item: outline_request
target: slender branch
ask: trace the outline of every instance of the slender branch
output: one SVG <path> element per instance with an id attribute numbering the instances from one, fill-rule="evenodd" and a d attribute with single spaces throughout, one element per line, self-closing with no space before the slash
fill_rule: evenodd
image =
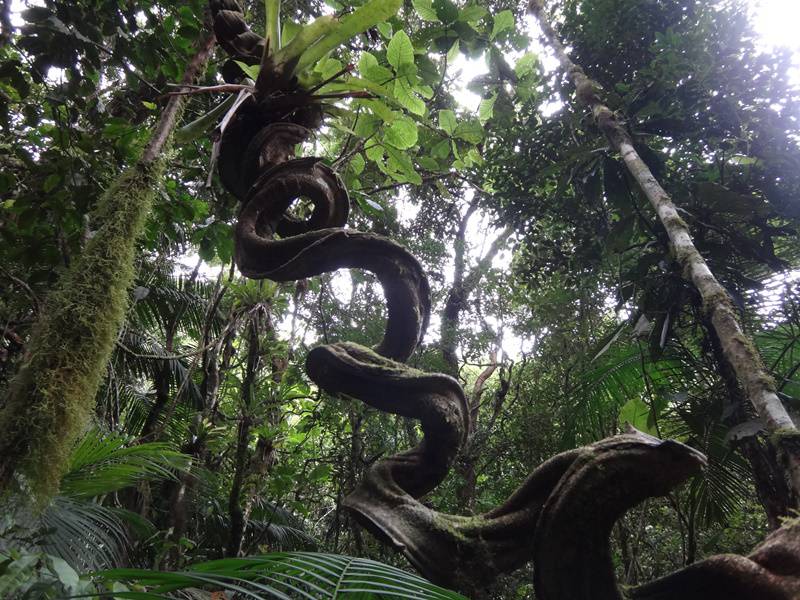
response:
<path id="1" fill-rule="evenodd" d="M 342 76 L 353 71 L 355 67 L 353 64 L 348 64 L 342 69 L 338 71 L 334 74 L 308 90 L 310 94 L 318 90 Z"/>
<path id="2" fill-rule="evenodd" d="M 253 86 L 240 84 L 222 84 L 224 85 L 208 86 L 179 86 L 185 88 L 179 91 L 170 92 L 161 97 L 170 97 L 188 95 L 223 92 L 230 93 L 238 93 L 244 90 L 253 92 L 255 88 Z"/>

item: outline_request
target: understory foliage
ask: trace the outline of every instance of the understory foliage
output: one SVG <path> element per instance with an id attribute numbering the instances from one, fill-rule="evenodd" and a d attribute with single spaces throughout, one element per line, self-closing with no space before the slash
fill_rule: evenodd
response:
<path id="1" fill-rule="evenodd" d="M 213 171 L 216 118 L 207 126 L 195 122 L 227 98 L 217 92 L 192 95 L 176 143 L 149 172 L 131 170 L 203 30 L 206 2 L 47 0 L 1 21 L 0 71 L 0 430 L 47 440 L 16 480 L 24 501 L 6 496 L 0 524 L 0 596 L 56 597 L 101 591 L 175 593 L 184 588 L 248 592 L 260 597 L 336 598 L 350 586 L 366 598 L 397 591 L 410 597 L 458 598 L 412 574 L 410 566 L 363 530 L 340 503 L 374 462 L 419 443 L 419 425 L 317 390 L 302 369 L 308 349 L 333 340 L 375 345 L 387 316 L 381 288 L 371 276 L 355 270 L 288 283 L 246 281 L 232 266 L 236 203 Z M 306 67 L 303 81 L 332 96 L 367 90 L 369 97 L 330 98 L 324 105 L 325 125 L 306 148 L 338 171 L 351 193 L 350 228 L 388 235 L 420 260 L 432 286 L 432 323 L 410 366 L 456 376 L 474 405 L 472 434 L 449 476 L 424 502 L 446 513 L 478 514 L 501 504 L 535 467 L 555 454 L 619 433 L 627 422 L 652 435 L 680 440 L 708 455 L 708 468 L 671 496 L 645 502 L 618 521 L 611 536 L 618 582 L 637 585 L 716 553 L 746 554 L 790 513 L 792 504 L 762 425 L 720 368 L 718 341 L 706 334 L 702 302 L 674 265 L 663 227 L 559 74 L 549 71 L 519 2 L 415 0 Z M 800 409 L 800 301 L 798 89 L 787 73 L 793 59 L 787 49 L 765 50 L 750 27 L 746 2 L 564 0 L 548 4 L 574 60 L 601 84 L 648 165 L 679 205 L 699 250 L 735 300 L 789 411 Z M 92 383 L 64 368 L 60 377 L 35 382 L 38 395 L 71 398 L 100 385 L 91 415 L 70 403 L 43 403 L 36 419 L 18 422 L 13 377 L 26 362 L 32 378 L 45 365 L 81 365 Z M 285 48 L 303 25 L 327 14 L 347 15 L 365 2 L 283 1 L 281 35 Z M 526 566 L 485 590 L 486 598 L 534 598 L 531 569 Z M 199 84 L 220 85 L 225 68 L 256 79 L 257 65 L 231 62 L 220 49 Z M 81 338 L 103 330 L 103 360 L 80 344 L 30 345 L 35 329 L 38 340 Z M 265 3 L 245 2 L 245 17 L 261 33 Z M 105 323 L 79 317 L 86 313 L 124 324 L 114 337 Z M 96 229 L 111 205 L 124 219 Z M 44 507 L 26 500 L 44 489 L 55 494 Z M 81 279 L 62 276 L 78 263 Z M 146 218 L 143 237 L 128 236 Z"/>

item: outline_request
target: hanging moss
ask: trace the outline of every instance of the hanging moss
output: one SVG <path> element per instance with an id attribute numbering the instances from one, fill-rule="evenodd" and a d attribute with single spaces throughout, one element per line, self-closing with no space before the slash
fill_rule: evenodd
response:
<path id="1" fill-rule="evenodd" d="M 6 405 L 0 415 L 0 483 L 8 490 L 14 471 L 22 473 L 39 501 L 43 502 L 56 492 L 73 444 L 84 429 L 94 408 L 95 397 L 125 314 L 129 289 L 134 277 L 133 265 L 137 238 L 142 232 L 164 169 L 164 160 L 142 161 L 121 175 L 100 199 L 92 220 L 99 228 L 82 253 L 48 296 L 38 322 L 32 332 L 25 360 L 11 385 Z"/>

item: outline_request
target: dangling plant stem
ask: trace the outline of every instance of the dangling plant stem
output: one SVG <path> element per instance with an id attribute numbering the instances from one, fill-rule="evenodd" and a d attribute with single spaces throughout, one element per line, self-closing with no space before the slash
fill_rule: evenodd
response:
<path id="1" fill-rule="evenodd" d="M 81 255 L 64 274 L 45 302 L 39 320 L 32 330 L 24 361 L 10 385 L 9 395 L 0 416 L 0 492 L 10 491 L 15 473 L 24 474 L 39 504 L 43 504 L 57 491 L 61 475 L 65 472 L 71 446 L 86 426 L 94 407 L 95 397 L 124 317 L 128 299 L 128 290 L 133 280 L 136 241 L 143 231 L 154 198 L 160 185 L 165 166 L 164 155 L 185 103 L 184 96 L 171 96 L 139 160 L 116 180 L 99 199 L 91 221 L 98 228 Z M 190 84 L 203 71 L 215 43 L 214 35 L 208 35 L 199 42 L 197 51 L 186 68 L 183 83 Z"/>
<path id="2" fill-rule="evenodd" d="M 718 282 L 694 244 L 688 227 L 678 213 L 674 203 L 636 151 L 631 137 L 610 109 L 605 105 L 600 95 L 600 85 L 588 77 L 580 66 L 572 61 L 547 18 L 542 0 L 531 0 L 530 11 L 537 17 L 544 36 L 563 69 L 571 79 L 576 89 L 577 98 L 590 108 L 598 126 L 621 156 L 628 170 L 652 205 L 669 237 L 675 259 L 682 268 L 684 277 L 693 283 L 703 301 L 703 307 L 720 342 L 724 357 L 729 363 L 744 391 L 771 435 L 771 440 L 782 458 L 788 481 L 793 492 L 795 505 L 800 499 L 800 433 L 776 393 L 774 381 L 768 373 L 754 344 L 743 331 L 732 299 L 725 288 Z"/>

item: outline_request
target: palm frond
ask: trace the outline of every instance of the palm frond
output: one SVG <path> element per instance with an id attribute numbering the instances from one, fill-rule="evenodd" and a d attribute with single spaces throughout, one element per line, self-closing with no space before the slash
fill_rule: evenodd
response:
<path id="1" fill-rule="evenodd" d="M 197 334 L 203 330 L 214 290 L 214 284 L 201 280 L 195 280 L 169 272 L 155 271 L 145 280 L 140 281 L 135 289 L 141 295 L 134 304 L 133 321 L 147 329 L 160 330 L 162 334 L 176 326 L 180 330 Z M 212 333 L 218 332 L 223 319 L 218 311 L 212 315 L 209 324 Z"/>
<path id="2" fill-rule="evenodd" d="M 68 472 L 62 479 L 61 494 L 74 499 L 91 498 L 125 488 L 144 480 L 157 479 L 174 479 L 176 471 L 182 471 L 188 468 L 190 459 L 185 455 L 172 449 L 165 443 L 147 443 L 131 445 L 126 437 L 115 433 L 103 434 L 97 430 L 92 430 L 83 439 L 72 453 Z"/>
<path id="3" fill-rule="evenodd" d="M 202 407 L 202 396 L 196 384 L 189 376 L 189 363 L 187 358 L 174 358 L 176 352 L 186 351 L 193 352 L 195 348 L 184 348 L 170 352 L 158 341 L 143 332 L 127 328 L 121 337 L 120 344 L 115 350 L 112 360 L 115 370 L 122 379 L 131 379 L 142 378 L 152 381 L 156 379 L 165 362 L 168 368 L 171 387 L 176 390 L 181 390 L 181 399 L 198 408 Z"/>
<path id="4" fill-rule="evenodd" d="M 217 560 L 199 564 L 180 572 L 162 572 L 139 569 L 115 569 L 94 573 L 92 577 L 108 586 L 118 583 L 143 587 L 145 591 L 133 592 L 115 592 L 115 598 L 132 598 L 175 597 L 168 594 L 189 588 L 208 588 L 216 591 L 225 590 L 240 594 L 242 598 L 291 600 L 299 598 L 310 600 L 368 599 L 466 600 L 463 596 L 435 585 L 418 576 L 394 567 L 371 560 L 339 555 L 303 552 L 269 554 L 245 558 Z"/>
<path id="5" fill-rule="evenodd" d="M 304 528 L 301 519 L 285 508 L 275 503 L 259 497 L 254 503 L 247 524 L 245 548 L 250 548 L 257 551 L 259 544 L 269 544 L 270 549 L 286 551 L 308 549 L 315 549 L 316 541 Z"/>
<path id="6" fill-rule="evenodd" d="M 125 510 L 103 505 L 93 499 L 147 480 L 174 479 L 177 471 L 186 471 L 190 458 L 161 443 L 130 445 L 128 438 L 116 433 L 105 434 L 97 430 L 91 430 L 72 451 L 68 473 L 62 478 L 61 493 L 42 513 L 40 525 L 42 532 L 39 544 L 44 552 L 62 559 L 74 568 L 81 571 L 109 568 L 124 562 L 130 546 L 129 531 L 138 531 L 145 537 L 153 533 L 154 528 L 147 520 Z"/>
<path id="7" fill-rule="evenodd" d="M 123 563 L 130 544 L 129 538 L 123 521 L 115 510 L 96 503 L 59 496 L 42 513 L 41 522 L 44 530 L 41 545 L 42 551 L 61 558 L 77 571 L 95 570 L 112 567 Z"/>

